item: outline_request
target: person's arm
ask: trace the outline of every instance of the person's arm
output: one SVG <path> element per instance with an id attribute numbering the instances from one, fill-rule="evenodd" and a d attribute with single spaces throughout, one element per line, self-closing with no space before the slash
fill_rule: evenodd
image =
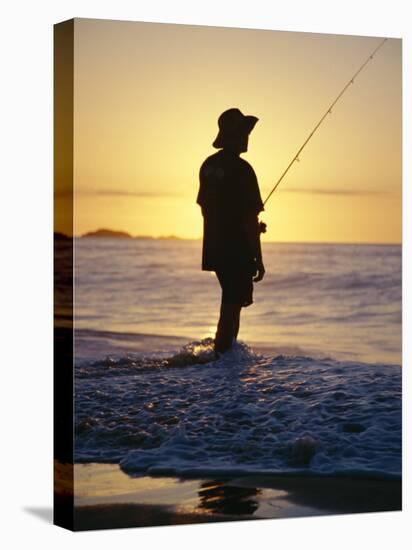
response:
<path id="1" fill-rule="evenodd" d="M 247 240 L 256 262 L 256 270 L 254 282 L 258 282 L 263 279 L 265 273 L 265 269 L 263 264 L 260 237 L 261 232 L 265 232 L 266 228 L 265 224 L 260 224 L 258 220 L 258 213 L 264 210 L 264 206 L 261 197 L 256 175 L 253 169 L 248 163 L 244 162 L 242 166 L 244 170 L 243 188 L 242 186 L 243 194 L 242 200 Z"/>
<path id="2" fill-rule="evenodd" d="M 247 240 L 250 248 L 251 249 L 256 260 L 256 275 L 253 280 L 254 282 L 258 282 L 262 280 L 264 276 L 265 272 L 264 264 L 263 263 L 260 236 L 261 231 L 257 215 L 255 214 L 248 214 L 245 218 L 245 227 Z"/>

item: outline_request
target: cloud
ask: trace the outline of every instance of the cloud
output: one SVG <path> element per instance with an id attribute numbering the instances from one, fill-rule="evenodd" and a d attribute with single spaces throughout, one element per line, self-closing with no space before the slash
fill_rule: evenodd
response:
<path id="1" fill-rule="evenodd" d="M 360 190 L 341 188 L 329 188 L 331 189 L 323 188 L 290 188 L 286 187 L 279 189 L 281 192 L 294 193 L 312 194 L 323 195 L 346 196 L 351 196 L 390 195 L 394 194 L 394 191 L 389 191 L 374 189 L 358 189 Z"/>
<path id="2" fill-rule="evenodd" d="M 100 190 L 90 190 L 78 191 L 82 194 L 87 194 L 101 196 L 114 196 L 137 197 L 141 198 L 146 197 L 173 197 L 180 196 L 180 193 L 174 191 L 146 190 L 129 190 L 104 189 Z"/>
<path id="3" fill-rule="evenodd" d="M 81 188 L 79 189 L 74 186 L 74 192 L 76 195 L 87 196 L 116 197 L 127 197 L 146 198 L 181 197 L 182 193 L 176 191 L 136 190 L 112 189 L 101 189 Z M 68 190 L 66 191 L 56 192 L 54 197 L 61 198 L 72 196 L 72 191 Z"/>

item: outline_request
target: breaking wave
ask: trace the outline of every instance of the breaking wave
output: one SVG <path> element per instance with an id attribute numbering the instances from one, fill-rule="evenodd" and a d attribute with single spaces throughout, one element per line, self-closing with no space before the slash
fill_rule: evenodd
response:
<path id="1" fill-rule="evenodd" d="M 215 360 L 212 339 L 189 342 L 176 353 L 126 356 L 95 361 L 82 361 L 76 368 L 76 462 L 116 462 L 129 474 L 176 475 L 180 476 L 305 473 L 312 475 L 352 475 L 380 477 L 401 477 L 401 371 L 399 366 L 336 361 L 332 359 L 282 355 L 266 356 L 258 354 L 245 344 L 237 343 L 233 350 Z"/>

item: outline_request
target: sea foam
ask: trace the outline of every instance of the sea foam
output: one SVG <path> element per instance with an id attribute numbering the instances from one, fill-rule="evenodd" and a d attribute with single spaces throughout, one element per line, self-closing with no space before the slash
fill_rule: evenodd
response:
<path id="1" fill-rule="evenodd" d="M 189 342 L 175 353 L 166 357 L 135 355 L 83 363 L 76 368 L 76 462 L 116 462 L 128 473 L 184 476 L 266 474 L 351 475 L 382 477 L 399 477 L 401 473 L 401 377 L 400 366 L 336 361 L 329 358 L 319 359 L 303 356 L 261 356 L 243 343 L 237 343 L 232 350 L 215 360 L 212 339 Z"/>

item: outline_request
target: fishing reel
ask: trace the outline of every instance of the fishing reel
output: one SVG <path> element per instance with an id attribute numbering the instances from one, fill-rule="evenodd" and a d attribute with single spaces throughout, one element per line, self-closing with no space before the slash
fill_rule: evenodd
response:
<path id="1" fill-rule="evenodd" d="M 267 228 L 267 224 L 261 221 L 260 221 L 258 225 L 259 227 L 259 232 L 262 233 L 266 233 Z"/>

